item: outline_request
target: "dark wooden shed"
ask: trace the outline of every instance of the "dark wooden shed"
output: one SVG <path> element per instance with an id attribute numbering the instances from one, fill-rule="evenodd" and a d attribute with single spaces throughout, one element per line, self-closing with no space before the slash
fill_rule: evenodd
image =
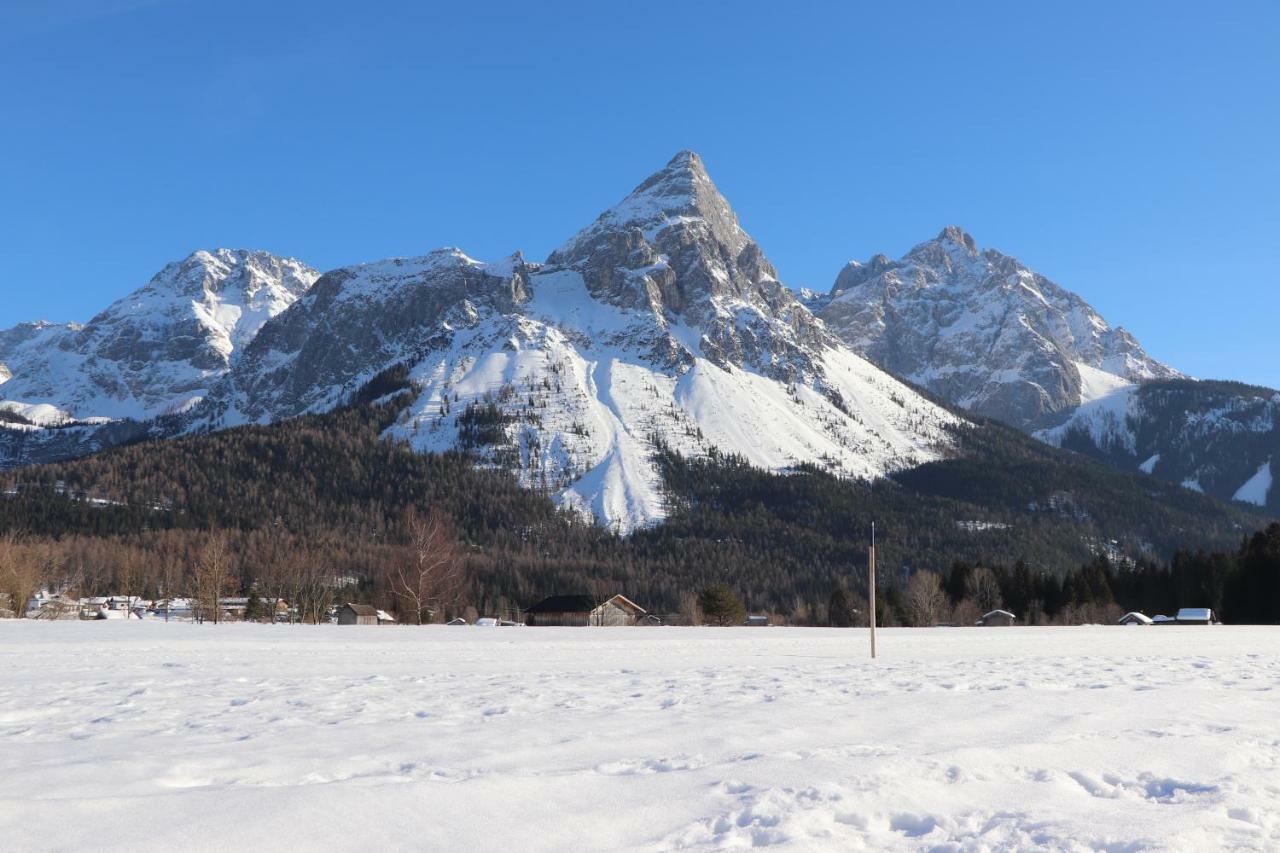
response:
<path id="1" fill-rule="evenodd" d="M 626 626 L 634 625 L 645 617 L 646 611 L 622 595 L 615 595 L 599 604 L 593 596 L 581 594 L 577 595 L 557 595 L 546 598 L 526 610 L 526 625 L 533 626 Z"/>
<path id="2" fill-rule="evenodd" d="M 338 625 L 379 625 L 378 611 L 372 605 L 348 603 L 342 606 L 338 612 Z"/>

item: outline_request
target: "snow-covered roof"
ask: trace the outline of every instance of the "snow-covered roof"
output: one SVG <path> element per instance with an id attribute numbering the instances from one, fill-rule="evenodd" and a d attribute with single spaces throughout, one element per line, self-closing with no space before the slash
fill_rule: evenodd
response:
<path id="1" fill-rule="evenodd" d="M 982 616 L 982 620 L 985 621 L 993 617 L 997 617 L 1002 616 L 1014 620 L 1017 618 L 1013 613 L 1002 609 L 997 609 L 987 613 Z"/>
<path id="2" fill-rule="evenodd" d="M 1182 608 L 1178 610 L 1176 617 L 1177 621 L 1212 621 L 1213 611 L 1209 608 L 1200 608 Z"/>
<path id="3" fill-rule="evenodd" d="M 1140 612 L 1133 611 L 1125 614 L 1119 621 L 1120 624 L 1141 624 L 1148 625 L 1153 624 L 1153 619 Z"/>

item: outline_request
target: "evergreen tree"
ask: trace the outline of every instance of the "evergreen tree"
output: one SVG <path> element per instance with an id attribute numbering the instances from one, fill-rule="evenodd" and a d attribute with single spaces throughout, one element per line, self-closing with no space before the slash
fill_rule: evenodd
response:
<path id="1" fill-rule="evenodd" d="M 698 604 L 705 624 L 722 627 L 741 624 L 745 620 L 746 614 L 745 607 L 733 590 L 723 583 L 716 583 L 705 588 L 699 593 Z"/>
<path id="2" fill-rule="evenodd" d="M 842 586 L 836 586 L 831 593 L 828 609 L 828 620 L 831 627 L 845 628 L 854 626 L 855 616 L 853 600 L 848 591 Z"/>

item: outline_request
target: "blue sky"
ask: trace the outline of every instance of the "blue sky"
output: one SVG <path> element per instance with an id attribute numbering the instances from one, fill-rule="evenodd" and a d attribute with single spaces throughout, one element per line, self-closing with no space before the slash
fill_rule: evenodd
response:
<path id="1" fill-rule="evenodd" d="M 519 248 L 539 260 L 683 147 L 700 151 L 719 186 L 790 285 L 827 289 L 846 259 L 903 252 L 953 222 L 1081 294 L 1113 322 L 1130 328 L 1155 356 L 1193 374 L 1280 385 L 1280 3 L 1186 3 L 471 3 L 206 2 L 165 0 L 5 0 L 0 9 L 0 249 L 4 261 L 0 327 L 35 318 L 82 320 L 196 247 L 262 247 L 325 268 L 453 244 L 489 260 Z"/>

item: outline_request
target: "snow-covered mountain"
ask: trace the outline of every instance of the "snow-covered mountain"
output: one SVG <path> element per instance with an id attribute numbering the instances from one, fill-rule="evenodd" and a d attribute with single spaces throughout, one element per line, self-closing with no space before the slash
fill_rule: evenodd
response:
<path id="1" fill-rule="evenodd" d="M 1139 470 L 1225 500 L 1239 500 L 1280 511 L 1280 490 L 1271 488 L 1272 466 L 1280 463 L 1280 394 L 1235 383 L 1194 381 L 1150 357 L 1125 329 L 1109 325 L 1086 301 L 998 251 L 980 249 L 967 233 L 949 226 L 935 239 L 918 245 L 897 262 L 879 254 L 865 263 L 851 262 L 841 271 L 829 295 L 802 291 L 801 298 L 850 346 L 888 370 L 925 387 L 951 403 L 1023 428 L 1042 440 L 1106 460 L 1122 470 Z"/>
<path id="2" fill-rule="evenodd" d="M 1273 488 L 1274 477 L 1280 473 L 1280 391 L 1229 382 L 1170 380 L 1125 387 L 1076 409 L 1063 425 L 1035 433 L 1044 441 L 1105 459 L 1121 469 L 1142 471 L 1222 499 L 1247 502 L 1280 513 L 1280 489 Z"/>
<path id="3" fill-rule="evenodd" d="M 234 353 L 245 346 L 267 321 L 285 309 L 312 284 L 319 274 L 298 261 L 257 251 L 219 249 L 213 252 L 200 251 L 164 267 L 146 285 L 108 307 L 86 324 L 26 323 L 0 333 L 0 399 L 3 407 L 40 426 L 97 419 L 145 419 L 194 406 L 228 370 Z"/>
<path id="4" fill-rule="evenodd" d="M 530 263 L 518 254 L 487 264 L 452 248 L 326 272 L 294 305 L 264 327 L 193 414 L 192 429 L 211 429 L 332 408 L 390 366 L 405 365 L 418 396 L 390 433 L 425 451 L 465 448 L 621 531 L 665 516 L 654 450 L 664 445 L 684 454 L 735 453 L 773 471 L 811 462 L 848 476 L 875 477 L 941 457 L 951 441 L 945 428 L 959 420 L 840 344 L 789 291 L 716 188 L 697 155 L 685 151 L 549 256 L 545 264 Z"/>
<path id="5" fill-rule="evenodd" d="M 915 247 L 896 262 L 880 254 L 865 263 L 851 262 L 841 271 L 828 298 L 809 298 L 827 325 L 849 345 L 895 375 L 902 376 L 967 409 L 1025 428 L 1049 425 L 1084 404 L 1141 381 L 1179 377 L 1179 372 L 1151 358 L 1125 329 L 1109 325 L 1086 301 L 996 250 L 980 250 L 971 235 L 949 226 L 935 238 Z"/>

